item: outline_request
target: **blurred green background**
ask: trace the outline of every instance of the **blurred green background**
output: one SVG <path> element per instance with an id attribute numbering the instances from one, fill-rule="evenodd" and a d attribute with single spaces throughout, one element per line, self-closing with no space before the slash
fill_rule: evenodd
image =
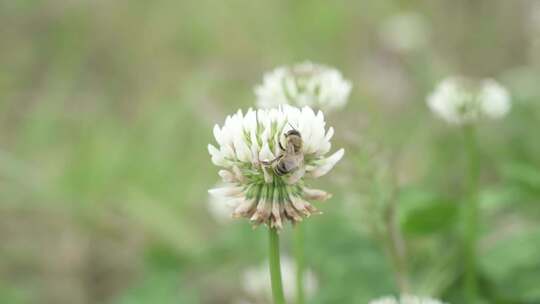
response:
<path id="1" fill-rule="evenodd" d="M 540 3 L 532 0 L 332 1 L 166 1 L 0 0 L 0 303 L 102 303 L 125 304 L 170 303 L 263 303 L 247 293 L 242 283 L 244 269 L 262 264 L 266 258 L 266 234 L 263 228 L 252 230 L 247 221 L 219 221 L 209 210 L 207 190 L 217 183 L 217 168 L 212 165 L 206 149 L 214 123 L 222 124 L 226 115 L 255 105 L 252 87 L 260 81 L 265 70 L 308 59 L 338 67 L 355 85 L 346 110 L 328 115 L 328 123 L 336 128 L 334 147 L 346 147 L 345 159 L 317 184 L 333 191 L 334 197 L 319 207 L 326 213 L 305 222 L 307 262 L 319 285 L 309 303 L 366 303 L 369 299 L 398 292 L 387 244 L 387 212 L 395 207 L 407 247 L 407 262 L 412 292 L 436 296 L 453 303 L 463 303 L 459 209 L 466 186 L 462 132 L 433 117 L 425 105 L 425 97 L 442 77 L 455 74 L 495 78 L 512 91 L 513 110 L 505 120 L 483 123 L 479 128 L 481 162 L 481 232 L 479 268 L 481 294 L 486 303 L 540 303 L 540 102 Z M 292 255 L 290 226 L 282 234 L 282 253 Z M 410 21 L 394 21 L 401 16 Z"/>

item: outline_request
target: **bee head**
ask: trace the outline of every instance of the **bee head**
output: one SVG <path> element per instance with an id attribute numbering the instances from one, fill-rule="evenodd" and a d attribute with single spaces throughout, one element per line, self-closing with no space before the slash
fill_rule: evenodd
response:
<path id="1" fill-rule="evenodd" d="M 291 129 L 293 130 L 290 130 L 285 133 L 285 137 L 296 136 L 297 136 L 301 138 L 301 136 L 300 132 L 295 129 Z"/>
<path id="2" fill-rule="evenodd" d="M 291 129 L 293 130 L 290 130 L 285 133 L 285 137 L 288 145 L 292 145 L 292 148 L 293 146 L 295 152 L 297 152 L 301 151 L 303 144 L 302 140 L 301 133 L 295 129 Z"/>

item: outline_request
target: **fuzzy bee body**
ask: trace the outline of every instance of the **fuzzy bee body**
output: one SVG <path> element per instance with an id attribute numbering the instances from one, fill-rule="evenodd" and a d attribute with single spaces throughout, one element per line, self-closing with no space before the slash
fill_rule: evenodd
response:
<path id="1" fill-rule="evenodd" d="M 303 162 L 303 158 L 302 154 L 297 156 L 290 156 L 288 157 L 284 156 L 279 160 L 277 161 L 275 166 L 273 168 L 275 174 L 279 176 L 282 176 L 292 172 L 299 168 L 302 162 Z"/>
<path id="2" fill-rule="evenodd" d="M 303 143 L 302 138 L 300 132 L 294 129 L 288 131 L 284 134 L 285 138 L 285 147 L 283 147 L 280 142 L 279 145 L 281 152 L 279 156 L 273 160 L 264 162 L 262 163 L 268 166 L 272 166 L 274 173 L 279 176 L 282 176 L 293 172 L 300 168 L 303 164 L 304 157 L 303 152 Z"/>

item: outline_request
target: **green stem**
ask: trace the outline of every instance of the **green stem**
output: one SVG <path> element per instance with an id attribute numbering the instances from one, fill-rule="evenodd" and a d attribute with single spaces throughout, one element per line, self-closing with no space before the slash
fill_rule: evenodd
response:
<path id="1" fill-rule="evenodd" d="M 295 247 L 296 267 L 297 265 L 296 274 L 296 294 L 297 304 L 304 304 L 305 300 L 304 295 L 304 271 L 305 267 L 304 242 L 304 229 L 303 224 L 299 223 L 301 224 L 296 225 L 295 229 Z"/>
<path id="2" fill-rule="evenodd" d="M 269 264 L 271 280 L 272 292 L 274 304 L 285 304 L 281 275 L 280 255 L 279 242 L 279 236 L 275 228 L 269 228 Z"/>
<path id="3" fill-rule="evenodd" d="M 388 206 L 386 212 L 386 221 L 389 244 L 390 255 L 394 263 L 395 278 L 398 287 L 401 294 L 408 294 L 410 289 L 409 284 L 405 240 L 398 222 L 398 212 L 397 208 L 398 204 L 399 188 L 398 176 L 396 175 L 397 170 L 392 170 L 391 172 L 390 195 L 388 199 Z M 398 154 L 396 153 L 391 159 L 391 168 L 397 168 Z"/>
<path id="4" fill-rule="evenodd" d="M 467 303 L 474 304 L 477 300 L 477 285 L 476 262 L 477 250 L 478 228 L 478 201 L 477 197 L 479 176 L 479 164 L 475 130 L 473 125 L 465 126 L 465 143 L 468 161 L 468 201 L 465 202 L 463 213 L 464 211 L 465 234 L 464 238 L 465 244 L 465 290 Z"/>
<path id="5" fill-rule="evenodd" d="M 387 220 L 388 246 L 389 254 L 394 266 L 395 278 L 397 286 L 401 294 L 409 294 L 409 286 L 405 245 L 403 236 L 398 226 L 396 215 L 396 207 L 394 199 L 390 204 L 387 213 Z"/>

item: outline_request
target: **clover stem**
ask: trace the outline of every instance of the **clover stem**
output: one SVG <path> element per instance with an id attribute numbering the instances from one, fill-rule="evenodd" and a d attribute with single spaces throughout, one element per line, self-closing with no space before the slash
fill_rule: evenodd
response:
<path id="1" fill-rule="evenodd" d="M 279 238 L 276 228 L 269 228 L 269 264 L 271 281 L 272 293 L 274 301 L 274 304 L 285 304 L 285 302 L 282 284 L 281 271 L 280 259 Z"/>
<path id="2" fill-rule="evenodd" d="M 475 130 L 472 125 L 467 125 L 464 130 L 465 144 L 468 162 L 468 194 L 467 199 L 463 207 L 463 212 L 465 228 L 464 244 L 465 262 L 465 291 L 467 302 L 472 304 L 476 303 L 477 297 L 477 286 L 476 263 L 477 249 L 478 227 L 478 201 L 477 194 L 480 169 L 479 170 L 478 154 Z"/>
<path id="3" fill-rule="evenodd" d="M 304 295 L 304 271 L 305 267 L 304 248 L 304 228 L 302 223 L 300 223 L 294 228 L 295 236 L 294 234 L 295 240 L 295 248 L 296 268 L 297 266 L 296 273 L 296 304 L 304 304 L 305 300 Z"/>

